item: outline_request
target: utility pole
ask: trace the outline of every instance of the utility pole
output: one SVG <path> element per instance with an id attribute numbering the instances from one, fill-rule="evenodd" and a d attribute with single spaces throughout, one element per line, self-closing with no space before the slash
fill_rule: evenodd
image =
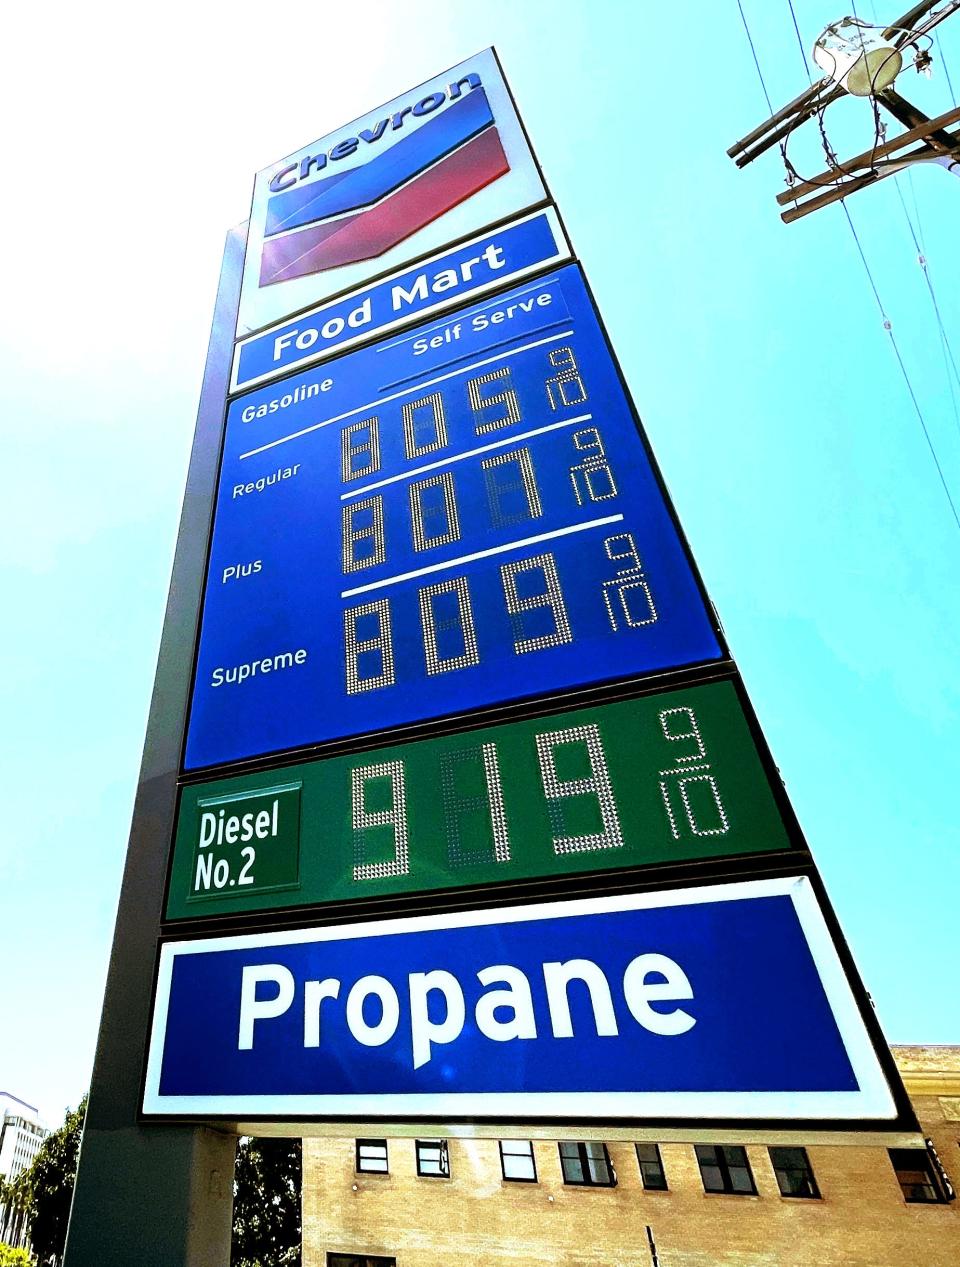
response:
<path id="1" fill-rule="evenodd" d="M 960 10 L 960 0 L 951 0 L 938 9 L 931 0 L 917 4 L 884 29 L 853 18 L 844 18 L 826 28 L 814 45 L 813 58 L 825 72 L 824 76 L 730 147 L 727 151 L 738 167 L 744 167 L 778 144 L 786 167 L 788 188 L 777 195 L 783 222 L 790 223 L 917 163 L 935 163 L 960 176 L 960 107 L 932 119 L 893 89 L 893 84 L 903 66 L 903 50 L 914 48 L 913 68 L 921 72 L 929 71 L 933 57 L 920 43 L 940 23 Z M 808 120 L 820 115 L 821 125 L 826 108 L 846 95 L 868 97 L 906 128 L 904 132 L 888 141 L 882 136 L 878 113 L 878 131 L 872 146 L 841 162 L 825 143 L 829 166 L 811 178 L 801 179 L 787 156 L 787 139 Z"/>

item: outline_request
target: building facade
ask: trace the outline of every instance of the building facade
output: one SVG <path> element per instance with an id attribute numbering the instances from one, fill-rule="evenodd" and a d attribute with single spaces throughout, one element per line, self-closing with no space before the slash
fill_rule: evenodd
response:
<path id="1" fill-rule="evenodd" d="M 41 1121 L 37 1109 L 9 1093 L 0 1091 L 0 1177 L 9 1184 L 23 1171 L 30 1167 L 48 1133 Z M 22 1212 L 0 1200 L 0 1242 L 17 1247 L 27 1244 L 27 1235 Z"/>
<path id="2" fill-rule="evenodd" d="M 423 1267 L 459 1263 L 498 1267 L 756 1267 L 955 1267 L 960 1261 L 960 1205 L 953 1190 L 960 1185 L 960 1047 L 896 1047 L 893 1051 L 928 1144 L 928 1149 L 889 1149 L 878 1143 L 832 1144 L 820 1135 L 801 1147 L 752 1142 L 741 1144 L 604 1141 L 601 1131 L 577 1141 L 464 1139 L 305 1139 L 303 1150 L 303 1267 Z"/>

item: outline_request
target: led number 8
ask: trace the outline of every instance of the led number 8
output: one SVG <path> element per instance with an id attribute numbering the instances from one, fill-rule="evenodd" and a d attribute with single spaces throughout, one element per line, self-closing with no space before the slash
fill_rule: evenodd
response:
<path id="1" fill-rule="evenodd" d="M 553 846 L 556 854 L 581 853 L 622 847 L 623 841 L 620 823 L 598 726 L 590 724 L 542 734 L 536 737 L 541 776 L 554 830 Z M 603 830 L 598 833 L 574 835 L 564 834 L 563 799 L 587 795 L 594 794 L 598 803 Z M 585 744 L 590 767 L 590 777 L 560 779 L 556 768 L 555 753 L 563 745 Z"/>
<path id="2" fill-rule="evenodd" d="M 401 761 L 389 761 L 372 765 L 358 767 L 351 771 L 352 817 L 355 858 L 362 859 L 365 852 L 365 833 L 373 828 L 392 827 L 394 838 L 394 858 L 387 862 L 365 863 L 357 860 L 353 868 L 354 882 L 409 874 L 409 849 L 404 767 Z M 391 804 L 389 809 L 371 810 L 366 809 L 366 789 L 369 782 L 388 777 L 391 787 Z"/>

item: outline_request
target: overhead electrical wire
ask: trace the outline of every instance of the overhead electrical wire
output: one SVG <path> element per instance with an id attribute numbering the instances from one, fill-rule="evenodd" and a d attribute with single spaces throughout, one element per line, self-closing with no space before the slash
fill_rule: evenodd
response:
<path id="1" fill-rule="evenodd" d="M 736 0 L 741 18 L 747 38 L 767 105 L 771 115 L 774 113 L 771 100 L 767 90 L 752 36 L 742 4 L 740 0 Z"/>
<path id="2" fill-rule="evenodd" d="M 841 205 L 847 220 L 881 315 L 884 327 L 888 333 L 894 352 L 920 424 L 956 525 L 960 530 L 960 517 L 952 497 L 938 456 L 896 340 L 890 319 L 887 315 L 848 208 L 845 199 L 841 199 Z"/>
<path id="3" fill-rule="evenodd" d="M 793 3 L 793 0 L 787 0 L 803 64 L 809 82 L 812 86 L 812 78 L 810 73 L 806 51 L 804 47 Z"/>
<path id="4" fill-rule="evenodd" d="M 957 101 L 947 63 L 939 36 L 938 30 L 933 37 L 936 45 L 941 64 L 943 68 L 946 81 L 952 103 L 956 107 Z"/>
<path id="5" fill-rule="evenodd" d="M 892 324 L 883 305 L 877 286 L 846 203 L 843 197 L 840 202 L 860 257 L 903 378 L 919 422 L 957 529 L 960 530 L 960 515 L 954 502 L 925 419 L 894 334 Z M 763 75 L 755 45 L 741 0 L 736 1 L 768 109 L 773 115 L 773 108 Z M 825 152 L 830 166 L 840 168 L 827 138 L 823 122 L 824 109 L 820 108 L 818 121 Z M 800 48 L 803 54 L 803 45 L 791 0 L 787 0 Z M 874 149 L 879 145 L 880 126 L 878 109 L 874 100 L 875 124 L 876 129 Z M 796 175 L 787 158 L 785 143 L 781 142 L 780 149 L 789 174 Z M 805 69 L 809 75 L 804 57 Z"/>
<path id="6" fill-rule="evenodd" d="M 919 217 L 916 230 L 905 201 L 898 176 L 893 178 L 899 199 L 917 254 L 917 260 L 921 267 L 930 297 L 940 337 L 955 424 L 960 434 L 960 412 L 958 406 L 954 380 L 960 385 L 960 373 L 942 317 L 934 288 L 928 259 L 922 245 L 922 239 L 918 237 Z"/>

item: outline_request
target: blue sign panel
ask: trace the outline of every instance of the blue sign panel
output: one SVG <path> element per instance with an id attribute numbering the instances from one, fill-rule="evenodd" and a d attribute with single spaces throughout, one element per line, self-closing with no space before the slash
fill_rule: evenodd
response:
<path id="1" fill-rule="evenodd" d="M 229 409 L 186 754 L 189 769 L 371 732 L 578 686 L 715 660 L 722 654 L 717 635 L 640 435 L 578 268 L 571 267 L 386 343 L 370 346 L 233 402 Z"/>
<path id="2" fill-rule="evenodd" d="M 893 1118 L 894 1103 L 807 879 L 793 878 L 477 912 L 444 914 L 327 928 L 167 944 L 162 952 L 143 1109 L 154 1114 L 375 1114 L 554 1117 Z"/>
<path id="3" fill-rule="evenodd" d="M 371 286 L 358 290 L 240 344 L 235 355 L 232 389 L 236 391 L 347 349 L 353 344 L 393 330 L 521 278 L 534 271 L 571 257 L 556 212 L 548 209 L 496 229 Z"/>

